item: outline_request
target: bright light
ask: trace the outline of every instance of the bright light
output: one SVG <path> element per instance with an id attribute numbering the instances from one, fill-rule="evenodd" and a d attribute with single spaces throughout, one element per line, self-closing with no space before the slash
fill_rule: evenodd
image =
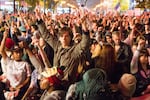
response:
<path id="1" fill-rule="evenodd" d="M 13 5 L 13 2 L 5 2 L 6 6 L 7 4 L 10 5 L 8 4 Z M 15 2 L 15 4 L 19 4 L 19 2 Z"/>
<path id="2" fill-rule="evenodd" d="M 108 6 L 110 3 L 108 1 L 104 1 L 103 4 L 104 5 Z"/>
<path id="3" fill-rule="evenodd" d="M 111 2 L 107 1 L 105 1 L 101 3 L 96 5 L 94 8 L 95 11 L 97 8 L 106 7 L 107 8 L 111 7 Z"/>
<path id="4" fill-rule="evenodd" d="M 100 7 L 104 5 L 102 3 L 97 5 L 94 7 L 94 11 L 95 10 Z"/>
<path id="5" fill-rule="evenodd" d="M 69 3 L 67 3 L 68 6 L 72 8 L 75 8 L 75 6 Z"/>
<path id="6" fill-rule="evenodd" d="M 54 0 L 56 2 L 59 0 Z"/>
<path id="7" fill-rule="evenodd" d="M 65 1 L 61 1 L 61 4 L 65 4 L 67 2 Z"/>

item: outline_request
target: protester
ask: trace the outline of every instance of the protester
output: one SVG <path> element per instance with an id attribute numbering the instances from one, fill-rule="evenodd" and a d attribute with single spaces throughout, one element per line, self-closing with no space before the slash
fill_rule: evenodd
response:
<path id="1" fill-rule="evenodd" d="M 139 40 L 137 49 L 136 50 L 133 56 L 131 63 L 131 72 L 134 76 L 135 74 L 135 76 L 137 80 L 137 85 L 136 90 L 134 96 L 139 96 L 148 92 L 147 88 L 148 89 L 149 89 L 148 87 L 150 83 L 149 76 L 150 75 L 149 72 L 149 62 L 148 60 L 149 54 L 146 48 L 144 48 L 145 42 L 145 40 L 144 42 L 141 38 L 141 40 Z"/>
<path id="2" fill-rule="evenodd" d="M 7 77 L 13 87 L 17 83 L 12 83 L 12 81 L 8 75 L 11 68 L 7 68 L 8 63 L 4 63 L 5 55 L 1 52 L 6 50 L 7 57 L 11 58 L 10 61 L 19 62 L 15 59 L 14 55 L 16 51 L 14 51 L 14 46 L 19 45 L 17 50 L 18 56 L 20 53 L 19 61 L 22 62 L 21 56 L 22 54 L 26 55 L 26 58 L 29 58 L 25 63 L 29 73 L 23 72 L 27 74 L 18 78 L 23 80 L 30 79 L 31 75 L 31 82 L 28 81 L 23 87 L 29 87 L 25 94 L 22 99 L 27 99 L 33 96 L 39 99 L 51 99 L 55 98 L 64 99 L 64 96 L 71 84 L 75 84 L 77 88 L 74 89 L 83 90 L 78 88 L 82 85 L 76 85 L 78 83 L 84 82 L 84 76 L 91 71 L 91 68 L 98 69 L 97 71 L 104 70 L 107 77 L 106 80 L 108 81 L 109 91 L 105 94 L 111 94 L 110 97 L 114 100 L 127 100 L 132 98 L 133 92 L 134 96 L 138 96 L 143 95 L 149 93 L 149 72 L 150 58 L 149 56 L 150 52 L 149 45 L 150 18 L 150 13 L 143 13 L 139 16 L 129 16 L 124 13 L 120 14 L 119 12 L 110 12 L 103 14 L 97 14 L 83 8 L 78 8 L 72 13 L 54 14 L 49 12 L 43 13 L 40 9 L 36 7 L 34 11 L 25 12 L 21 11 L 16 12 L 15 14 L 7 13 L 0 19 L 0 32 L 1 54 L 2 58 L 1 63 L 2 70 L 0 78 L 2 84 L 0 84 L 2 96 L 0 97 L 4 97 L 3 93 L 3 89 L 5 89 L 5 84 Z M 53 69 L 58 69 L 63 66 L 65 68 L 59 73 L 55 73 L 52 77 L 45 73 Z M 131 73 L 136 77 L 137 83 L 135 92 L 134 94 L 134 88 L 136 82 L 132 76 L 125 73 Z M 99 84 L 92 81 L 84 84 L 85 85 L 96 86 Z M 7 39 L 6 38 L 7 26 L 9 29 Z M 128 83 L 129 80 L 134 81 L 133 84 Z M 21 99 L 22 96 L 19 92 L 18 98 Z M 97 80 L 93 74 L 92 80 Z M 32 75 L 29 71 L 31 66 L 32 70 Z M 34 92 L 34 90 L 40 90 L 40 95 L 39 92 Z M 22 46 L 22 42 L 28 44 Z M 79 98 L 86 98 L 85 94 L 84 97 L 79 96 Z M 41 46 L 36 45 L 37 41 Z M 54 86 L 59 84 L 59 88 Z M 79 92 L 74 94 L 83 94 Z M 6 92 L 5 96 L 10 93 Z M 6 40 L 5 46 L 4 44 L 4 40 Z M 44 82 L 40 87 L 40 83 Z M 126 86 L 124 90 L 122 86 Z M 47 92 L 48 89 L 51 92 Z M 141 45 L 141 40 L 142 42 L 142 48 Z M 29 67 L 29 62 L 31 65 Z M 13 77 L 14 75 L 10 76 Z"/>
<path id="3" fill-rule="evenodd" d="M 53 39 L 53 36 L 50 34 L 48 34 L 48 31 L 47 31 L 43 21 L 42 20 L 41 18 L 38 22 L 38 25 L 40 32 L 44 40 L 45 39 L 49 45 L 51 45 L 54 50 L 55 54 L 54 55 L 54 61 L 53 65 L 58 67 L 61 66 L 65 66 L 63 81 L 62 83 L 66 89 L 67 89 L 70 84 L 71 83 L 76 81 L 76 77 L 78 65 L 79 63 L 79 59 L 82 55 L 83 51 L 88 47 L 89 43 L 89 34 L 88 30 L 86 26 L 85 18 L 83 19 L 82 28 L 83 32 L 82 34 L 82 38 L 81 42 L 76 45 L 73 45 L 73 40 L 72 42 L 73 36 L 71 29 L 69 27 L 65 27 L 61 28 L 59 32 L 59 36 L 57 40 Z M 40 17 L 38 13 L 36 15 Z"/>
<path id="4" fill-rule="evenodd" d="M 2 57 L 1 62 L 4 65 L 2 66 L 7 68 L 6 69 L 5 76 L 2 77 L 5 77 L 5 83 L 8 89 L 9 90 L 6 90 L 4 94 L 6 99 L 21 99 L 26 91 L 29 85 L 31 73 L 31 69 L 29 64 L 21 59 L 21 58 L 23 54 L 23 49 L 18 46 L 19 45 L 14 45 L 12 49 L 12 59 L 8 57 L 5 51 L 5 42 L 9 32 L 8 29 L 6 29 L 3 35 L 3 37 L 0 48 L 0 53 Z"/>

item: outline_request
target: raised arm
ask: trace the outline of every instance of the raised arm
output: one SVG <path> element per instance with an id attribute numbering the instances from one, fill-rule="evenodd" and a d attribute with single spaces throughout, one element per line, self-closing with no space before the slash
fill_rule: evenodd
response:
<path id="1" fill-rule="evenodd" d="M 3 35 L 3 38 L 1 42 L 0 49 L 0 53 L 3 59 L 6 59 L 7 57 L 7 55 L 5 51 L 5 44 L 9 31 L 9 29 L 6 29 Z"/>
<path id="2" fill-rule="evenodd" d="M 48 68 L 52 67 L 49 61 L 45 52 L 39 44 L 38 43 L 36 44 L 39 49 L 40 53 L 41 56 L 43 61 L 46 68 Z"/>
<path id="3" fill-rule="evenodd" d="M 130 68 L 131 74 L 136 74 L 134 73 L 138 72 L 138 59 L 140 51 L 138 50 L 137 49 L 133 55 L 130 65 Z"/>
<path id="4" fill-rule="evenodd" d="M 23 46 L 21 47 L 24 47 L 26 51 L 28 54 L 29 58 L 31 62 L 35 68 L 36 70 L 37 68 L 38 73 L 41 73 L 44 69 L 43 70 L 44 67 L 43 66 L 33 53 L 30 49 L 25 42 L 22 42 L 18 44 Z"/>
<path id="5" fill-rule="evenodd" d="M 131 46 L 132 43 L 134 38 L 134 35 L 138 33 L 135 33 L 135 28 L 132 28 L 132 30 L 128 36 L 123 42 Z"/>
<path id="6" fill-rule="evenodd" d="M 78 53 L 82 53 L 82 51 L 85 51 L 88 47 L 89 49 L 90 41 L 89 30 L 88 29 L 86 15 L 82 20 L 82 39 L 80 43 L 76 46 L 75 52 Z"/>
<path id="7" fill-rule="evenodd" d="M 138 60 L 140 52 L 140 51 L 144 45 L 143 42 L 144 41 L 139 41 L 137 49 L 133 55 L 130 65 L 130 70 L 132 74 L 136 74 L 134 73 L 138 72 Z"/>
<path id="8" fill-rule="evenodd" d="M 55 37 L 51 35 L 47 29 L 45 24 L 40 15 L 37 11 L 36 13 L 37 19 L 37 25 L 41 34 L 42 38 L 54 49 L 55 49 L 58 43 L 58 39 L 56 37 L 54 38 Z"/>

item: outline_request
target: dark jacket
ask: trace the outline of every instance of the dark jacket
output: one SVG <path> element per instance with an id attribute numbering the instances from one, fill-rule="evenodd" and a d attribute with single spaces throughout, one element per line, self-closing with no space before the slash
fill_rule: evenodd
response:
<path id="1" fill-rule="evenodd" d="M 51 65 L 53 66 L 54 51 L 53 49 L 47 42 L 46 45 L 44 48 L 44 50 Z"/>
<path id="2" fill-rule="evenodd" d="M 130 70 L 130 63 L 132 58 L 133 52 L 132 54 L 131 47 L 130 46 L 122 42 L 120 43 L 120 47 L 116 55 L 117 62 L 122 65 L 120 66 L 123 66 L 123 72 L 128 72 L 129 74 Z"/>

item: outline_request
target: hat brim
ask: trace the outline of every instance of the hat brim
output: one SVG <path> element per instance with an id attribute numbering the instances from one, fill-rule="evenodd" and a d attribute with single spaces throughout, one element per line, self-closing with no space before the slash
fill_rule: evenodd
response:
<path id="1" fill-rule="evenodd" d="M 51 67 L 53 68 L 46 68 L 45 71 L 44 71 L 40 74 L 43 75 L 45 77 L 50 77 L 56 75 L 57 71 L 57 68 L 55 67 Z"/>
<path id="2" fill-rule="evenodd" d="M 23 52 L 23 49 L 21 48 L 16 48 L 11 50 L 14 52 Z"/>

